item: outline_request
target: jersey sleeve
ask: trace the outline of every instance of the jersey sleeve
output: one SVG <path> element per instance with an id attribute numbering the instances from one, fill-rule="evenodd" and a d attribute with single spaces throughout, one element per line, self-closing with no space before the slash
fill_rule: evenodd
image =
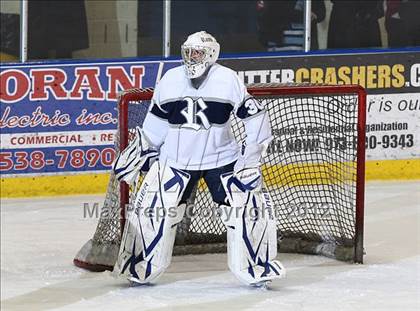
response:
<path id="1" fill-rule="evenodd" d="M 241 99 L 236 106 L 235 111 L 236 116 L 243 121 L 245 130 L 246 137 L 244 143 L 244 148 L 242 148 L 242 152 L 235 166 L 235 172 L 245 168 L 256 167 L 261 165 L 262 158 L 265 154 L 267 148 L 272 139 L 272 135 L 268 113 L 264 107 L 264 103 L 259 101 L 249 94 L 243 82 L 238 79 L 237 77 L 239 85 L 237 89 L 240 93 L 237 97 Z"/>
<path id="2" fill-rule="evenodd" d="M 154 148 L 159 149 L 163 143 L 167 134 L 169 128 L 168 121 L 168 112 L 163 109 L 160 102 L 160 92 L 161 84 L 158 84 L 155 90 L 153 97 L 151 101 L 151 105 L 145 118 L 143 125 L 143 132 L 149 142 Z"/>

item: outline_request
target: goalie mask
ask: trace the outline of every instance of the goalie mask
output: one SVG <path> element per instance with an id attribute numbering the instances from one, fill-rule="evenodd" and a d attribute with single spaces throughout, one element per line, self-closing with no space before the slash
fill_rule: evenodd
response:
<path id="1" fill-rule="evenodd" d="M 200 31 L 190 35 L 181 47 L 181 52 L 187 77 L 191 79 L 201 77 L 211 65 L 215 63 L 219 56 L 220 46 L 216 40 L 213 36 L 204 31 Z"/>

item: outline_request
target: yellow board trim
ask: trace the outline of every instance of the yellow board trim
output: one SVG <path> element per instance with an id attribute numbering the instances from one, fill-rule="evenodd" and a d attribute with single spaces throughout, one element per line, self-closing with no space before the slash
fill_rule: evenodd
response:
<path id="1" fill-rule="evenodd" d="M 420 180 L 420 158 L 415 159 L 392 160 L 374 161 L 366 161 L 365 176 L 366 180 Z"/>
<path id="2" fill-rule="evenodd" d="M 267 186 L 284 186 L 293 187 L 305 185 L 316 185 L 335 184 L 344 181 L 352 182 L 356 180 L 356 162 L 338 162 L 333 164 L 327 163 L 313 163 L 307 164 L 297 163 L 285 165 L 263 166 L 262 170 L 265 182 Z"/>
<path id="3" fill-rule="evenodd" d="M 36 196 L 46 196 L 105 193 L 108 182 L 109 173 L 97 174 L 64 175 L 25 177 L 7 177 L 1 178 L 0 189 L 0 194 L 1 198 L 31 197 Z M 404 160 L 394 160 L 372 161 L 366 162 L 366 180 L 409 180 L 420 179 L 420 159 L 408 159 Z M 281 173 L 291 169 L 293 173 L 300 172 L 305 173 L 305 184 L 315 184 L 322 180 L 333 180 L 339 176 L 334 173 L 325 173 L 329 169 L 317 171 L 314 165 L 306 166 L 287 166 L 279 167 Z M 277 173 L 272 183 L 293 185 L 292 181 L 284 180 L 280 181 Z M 340 175 L 340 180 L 344 177 Z M 335 170 L 337 173 L 341 170 Z"/>
<path id="4" fill-rule="evenodd" d="M 63 175 L 44 176 L 18 177 L 1 178 L 0 197 L 3 198 L 30 197 L 37 196 L 53 196 L 60 195 L 83 194 L 90 194 L 105 193 L 109 178 L 109 173 L 104 173 L 102 174 Z"/>

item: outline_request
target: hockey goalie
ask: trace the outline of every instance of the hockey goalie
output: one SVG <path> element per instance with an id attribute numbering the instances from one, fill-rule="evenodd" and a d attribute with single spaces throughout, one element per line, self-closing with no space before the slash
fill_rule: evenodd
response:
<path id="1" fill-rule="evenodd" d="M 233 274 L 245 284 L 259 286 L 285 275 L 285 269 L 276 258 L 277 252 L 276 226 L 269 193 L 265 190 L 261 173 L 261 161 L 267 147 L 272 138 L 268 116 L 262 104 L 249 95 L 245 86 L 233 70 L 216 63 L 221 47 L 212 35 L 202 31 L 190 35 L 181 47 L 183 65 L 167 71 L 156 87 L 150 108 L 141 129 L 137 128 L 136 138 L 120 155 L 114 165 L 115 175 L 130 184 L 137 183 L 139 171 L 147 171 L 139 187 L 135 185 L 136 193 L 134 203 L 127 220 L 114 273 L 137 283 L 149 283 L 155 281 L 170 264 L 177 226 L 184 216 L 187 202 L 201 178 L 203 178 L 218 209 L 221 218 L 227 230 L 228 265 Z M 246 138 L 240 147 L 231 133 L 230 117 L 232 113 L 242 120 L 245 128 Z"/>

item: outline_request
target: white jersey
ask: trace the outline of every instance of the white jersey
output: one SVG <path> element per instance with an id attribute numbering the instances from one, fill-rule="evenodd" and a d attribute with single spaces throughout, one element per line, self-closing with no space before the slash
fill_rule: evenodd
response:
<path id="1" fill-rule="evenodd" d="M 262 153 L 271 139 L 271 132 L 268 119 L 268 115 L 262 106 L 249 95 L 245 86 L 233 70 L 215 63 L 210 69 L 207 76 L 198 89 L 194 88 L 190 80 L 186 77 L 183 66 L 177 67 L 168 71 L 157 85 L 152 99 L 152 103 L 143 125 L 143 131 L 150 143 L 160 150 L 159 160 L 175 168 L 189 170 L 206 170 L 224 166 L 237 160 L 240 155 L 240 149 L 232 133 L 230 117 L 232 113 L 244 121 L 246 133 L 246 151 L 242 156 L 242 165 L 248 167 L 259 165 Z"/>

